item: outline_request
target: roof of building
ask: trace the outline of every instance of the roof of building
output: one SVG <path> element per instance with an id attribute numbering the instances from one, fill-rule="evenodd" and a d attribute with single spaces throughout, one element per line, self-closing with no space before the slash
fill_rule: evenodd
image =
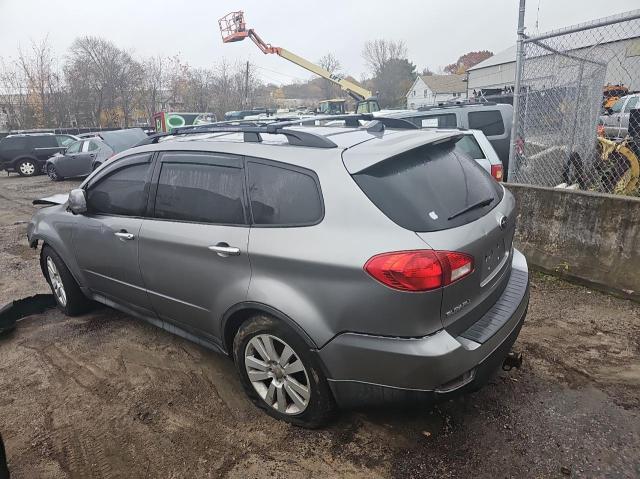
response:
<path id="1" fill-rule="evenodd" d="M 468 69 L 470 71 L 502 64 L 508 63 L 515 62 L 516 52 L 516 46 L 514 45 L 492 56 Z"/>
<path id="2" fill-rule="evenodd" d="M 421 75 L 419 76 L 432 92 L 437 93 L 463 93 L 467 89 L 464 75 L 451 74 L 449 75 Z"/>
<path id="3" fill-rule="evenodd" d="M 639 22 L 636 17 L 640 14 L 640 10 L 622 13 L 599 19 L 531 36 L 531 40 L 540 39 L 542 43 L 548 44 L 556 48 L 566 42 L 567 38 L 571 38 L 570 49 L 575 50 L 592 46 L 630 39 L 639 37 L 636 26 L 629 28 L 613 28 L 608 24 L 617 21 L 622 21 L 628 18 L 634 17 L 631 21 Z M 516 46 L 513 45 L 468 69 L 468 72 L 497 65 L 515 62 L 516 56 Z M 572 37 L 565 37 L 580 30 L 585 30 L 592 29 L 589 35 L 576 35 Z M 536 56 L 546 53 L 542 48 L 532 56 Z M 553 37 L 566 41 L 558 43 L 558 40 L 548 39 Z"/>

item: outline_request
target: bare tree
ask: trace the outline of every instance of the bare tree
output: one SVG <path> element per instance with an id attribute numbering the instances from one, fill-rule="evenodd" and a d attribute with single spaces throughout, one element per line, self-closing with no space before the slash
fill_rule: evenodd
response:
<path id="1" fill-rule="evenodd" d="M 332 76 L 341 77 L 341 65 L 338 59 L 334 55 L 334 54 L 330 52 L 320 58 L 318 64 L 326 70 L 330 72 Z M 323 88 L 324 98 L 328 99 L 336 97 L 341 95 L 341 89 L 331 81 L 324 79 L 323 82 Z"/>
<path id="2" fill-rule="evenodd" d="M 362 55 L 370 70 L 376 77 L 390 60 L 407 58 L 407 49 L 404 41 L 400 40 L 396 41 L 383 39 L 378 39 L 365 42 Z"/>

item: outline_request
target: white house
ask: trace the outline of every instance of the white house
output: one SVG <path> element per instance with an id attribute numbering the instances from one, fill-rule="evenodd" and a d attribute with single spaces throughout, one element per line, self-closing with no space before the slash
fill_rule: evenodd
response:
<path id="1" fill-rule="evenodd" d="M 424 106 L 434 105 L 439 103 L 466 97 L 467 88 L 464 75 L 453 75 L 418 75 L 416 79 L 406 95 L 408 109 L 415 109 Z"/>

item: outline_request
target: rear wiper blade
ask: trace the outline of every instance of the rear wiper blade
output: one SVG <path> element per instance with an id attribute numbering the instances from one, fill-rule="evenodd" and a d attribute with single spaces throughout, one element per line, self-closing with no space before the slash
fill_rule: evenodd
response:
<path id="1" fill-rule="evenodd" d="M 487 198 L 478 202 L 468 206 L 452 215 L 447 220 L 451 220 L 463 214 L 475 209 L 486 206 L 493 202 L 494 198 L 492 196 L 491 198 Z"/>

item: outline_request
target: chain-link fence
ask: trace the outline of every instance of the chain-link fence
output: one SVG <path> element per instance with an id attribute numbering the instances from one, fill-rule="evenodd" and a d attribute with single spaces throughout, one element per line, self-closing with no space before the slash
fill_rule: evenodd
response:
<path id="1" fill-rule="evenodd" d="M 639 181 L 640 173 L 640 130 L 638 126 L 640 102 L 640 10 L 541 35 L 522 38 L 522 52 L 515 67 L 520 69 L 520 77 L 516 87 L 519 94 L 515 113 L 515 127 L 509 181 L 545 186 L 562 186 L 610 193 L 640 195 Z"/>

